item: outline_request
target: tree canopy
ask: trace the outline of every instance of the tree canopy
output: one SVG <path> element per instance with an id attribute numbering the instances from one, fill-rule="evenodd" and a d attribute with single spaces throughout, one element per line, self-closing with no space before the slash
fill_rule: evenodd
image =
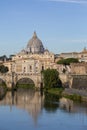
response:
<path id="1" fill-rule="evenodd" d="M 6 55 L 2 55 L 4 56 L 0 56 L 0 60 L 3 61 L 8 58 L 7 57 Z"/>
<path id="2" fill-rule="evenodd" d="M 44 70 L 43 73 L 44 87 L 48 88 L 52 88 L 53 87 L 54 88 L 63 86 L 62 85 L 62 84 L 59 78 L 59 74 L 57 70 L 53 69 L 46 69 L 48 70 Z"/>
<path id="3" fill-rule="evenodd" d="M 70 63 L 78 63 L 79 62 L 77 58 L 66 58 L 68 59 L 63 59 L 58 61 L 57 64 L 70 65 Z"/>
<path id="4" fill-rule="evenodd" d="M 0 65 L 0 71 L 1 73 L 5 73 L 8 72 L 8 67 L 3 65 Z"/>

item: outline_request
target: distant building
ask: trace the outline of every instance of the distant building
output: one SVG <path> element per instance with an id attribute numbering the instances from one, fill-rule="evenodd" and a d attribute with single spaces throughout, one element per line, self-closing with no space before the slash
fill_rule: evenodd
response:
<path id="1" fill-rule="evenodd" d="M 8 74 L 9 72 L 22 73 L 37 74 L 41 73 L 42 70 L 49 68 L 53 68 L 55 59 L 55 55 L 47 50 L 47 49 L 44 48 L 43 44 L 39 38 L 37 36 L 35 31 L 33 35 L 33 36 L 29 41 L 27 44 L 26 48 L 20 52 L 15 55 L 14 55 L 10 58 L 12 58 L 12 60 L 4 62 L 4 63 L 7 67 L 8 66 L 9 70 Z"/>
<path id="2" fill-rule="evenodd" d="M 80 62 L 87 62 L 87 50 L 85 47 L 82 52 L 74 52 L 66 53 L 56 54 L 56 55 L 50 52 L 48 51 L 50 50 L 45 49 L 42 42 L 37 36 L 36 32 L 35 31 L 32 37 L 28 42 L 25 48 L 25 49 L 22 50 L 18 53 L 14 55 L 11 55 L 9 60 L 4 60 L 3 64 L 8 67 L 9 71 L 8 73 L 10 73 L 14 72 L 20 74 L 33 74 L 31 75 L 36 74 L 40 74 L 42 70 L 49 68 L 52 69 L 56 69 L 59 73 L 63 73 L 64 69 L 65 69 L 67 73 L 80 73 L 80 72 L 77 72 L 74 68 L 75 67 L 76 69 L 79 67 L 72 65 L 72 68 L 68 67 L 70 66 L 66 66 L 66 67 L 62 65 L 56 64 L 57 61 L 64 58 L 64 59 L 69 58 L 78 58 Z M 80 65 L 80 68 L 82 68 L 83 68 L 84 65 L 82 65 L 82 67 Z M 82 74 L 82 70 L 80 69 L 80 70 L 81 72 Z M 79 69 L 77 70 L 79 71 Z"/>
<path id="3" fill-rule="evenodd" d="M 87 63 L 73 63 L 70 65 L 71 73 L 74 74 L 87 75 Z"/>
<path id="4" fill-rule="evenodd" d="M 61 53 L 60 56 L 61 57 L 65 59 L 70 58 L 78 58 L 79 53 L 77 52 L 70 52 L 68 53 Z"/>
<path id="5" fill-rule="evenodd" d="M 60 60 L 61 59 L 74 58 L 80 59 L 78 60 L 81 62 L 87 62 L 87 49 L 85 48 L 80 52 L 70 52 L 58 54 L 55 55 L 56 59 L 56 61 Z"/>
<path id="6" fill-rule="evenodd" d="M 79 60 L 82 62 L 87 62 L 87 51 L 86 47 L 85 47 L 82 52 L 79 53 Z"/>

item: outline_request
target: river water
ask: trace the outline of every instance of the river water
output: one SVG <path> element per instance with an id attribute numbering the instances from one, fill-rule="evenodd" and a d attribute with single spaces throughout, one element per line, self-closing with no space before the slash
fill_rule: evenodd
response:
<path id="1" fill-rule="evenodd" d="M 64 98 L 59 98 L 48 95 L 41 94 L 40 92 L 36 92 L 29 90 L 22 90 L 22 89 L 15 92 L 7 92 L 6 96 L 1 100 L 0 101 L 0 130 L 87 130 L 87 104 L 85 103 L 80 103 L 74 102 L 71 100 Z"/>

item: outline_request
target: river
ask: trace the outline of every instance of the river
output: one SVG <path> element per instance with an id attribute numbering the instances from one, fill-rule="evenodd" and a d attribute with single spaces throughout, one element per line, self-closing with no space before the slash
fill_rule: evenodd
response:
<path id="1" fill-rule="evenodd" d="M 65 97 L 61 98 L 55 99 L 55 97 L 48 95 L 41 94 L 40 92 L 36 92 L 33 90 L 25 90 L 19 89 L 18 91 L 14 92 L 8 92 L 2 100 L 0 100 L 0 130 L 87 130 L 87 105 L 86 103 L 82 103 L 74 102 L 71 100 L 64 98 Z"/>

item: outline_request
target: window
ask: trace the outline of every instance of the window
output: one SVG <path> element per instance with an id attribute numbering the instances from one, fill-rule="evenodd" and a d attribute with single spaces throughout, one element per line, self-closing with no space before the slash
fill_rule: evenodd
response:
<path id="1" fill-rule="evenodd" d="M 32 66 L 30 64 L 30 72 L 32 72 Z"/>
<path id="2" fill-rule="evenodd" d="M 24 74 L 26 71 L 26 67 L 24 67 L 24 72 L 23 70 Z"/>
<path id="3" fill-rule="evenodd" d="M 44 66 L 42 66 L 42 72 L 44 70 Z"/>

